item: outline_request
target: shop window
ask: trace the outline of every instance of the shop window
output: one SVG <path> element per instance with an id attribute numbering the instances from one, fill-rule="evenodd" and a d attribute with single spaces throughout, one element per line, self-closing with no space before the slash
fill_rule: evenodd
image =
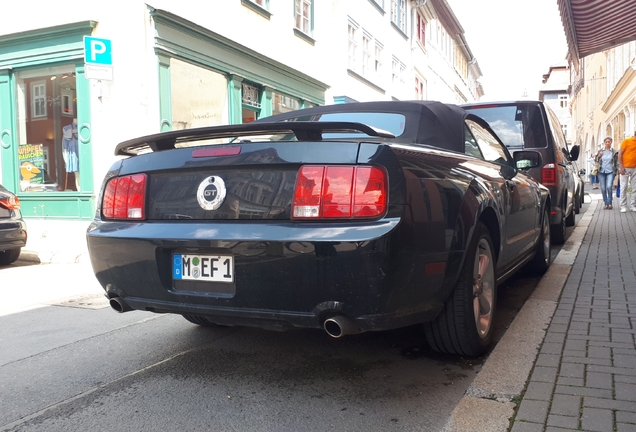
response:
<path id="1" fill-rule="evenodd" d="M 173 58 L 170 63 L 172 122 L 172 129 L 176 130 L 224 124 L 228 124 L 228 85 L 227 78 L 219 73 Z"/>
<path id="2" fill-rule="evenodd" d="M 19 188 L 21 192 L 46 192 L 79 191 L 80 165 L 78 139 L 76 86 L 75 65 L 69 65 L 16 72 L 16 99 L 18 150 L 18 166 Z"/>
<path id="3" fill-rule="evenodd" d="M 261 106 L 260 101 L 260 92 L 258 87 L 246 83 L 242 83 L 242 123 L 248 123 L 259 118 Z"/>
<path id="4" fill-rule="evenodd" d="M 273 114 L 279 114 L 297 110 L 301 108 L 301 104 L 298 100 L 289 96 L 284 95 L 277 93 L 272 93 L 273 107 Z"/>

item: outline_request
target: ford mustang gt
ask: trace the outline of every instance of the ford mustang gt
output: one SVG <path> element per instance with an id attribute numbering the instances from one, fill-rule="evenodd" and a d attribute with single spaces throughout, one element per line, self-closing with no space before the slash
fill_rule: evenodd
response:
<path id="1" fill-rule="evenodd" d="M 524 266 L 543 273 L 550 263 L 549 191 L 526 174 L 529 169 L 541 165 L 541 154 L 529 150 L 511 155 L 486 122 L 456 106 L 432 101 L 385 101 L 316 107 L 264 118 L 252 123 L 170 131 L 133 139 L 116 145 L 116 155 L 125 156 L 111 167 L 104 180 L 95 217 L 86 234 L 93 269 L 114 310 L 181 314 L 186 320 L 202 326 L 235 325 L 281 330 L 293 328 L 323 328 L 331 337 L 417 325 L 432 348 L 440 352 L 473 356 L 483 354 L 491 340 L 498 285 Z"/>

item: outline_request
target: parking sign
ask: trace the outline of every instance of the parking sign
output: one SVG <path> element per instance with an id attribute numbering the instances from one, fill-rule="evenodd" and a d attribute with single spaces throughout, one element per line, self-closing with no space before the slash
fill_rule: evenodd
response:
<path id="1" fill-rule="evenodd" d="M 112 66 L 112 57 L 111 40 L 85 36 L 84 38 L 85 54 L 85 63 L 89 64 L 105 66 Z"/>

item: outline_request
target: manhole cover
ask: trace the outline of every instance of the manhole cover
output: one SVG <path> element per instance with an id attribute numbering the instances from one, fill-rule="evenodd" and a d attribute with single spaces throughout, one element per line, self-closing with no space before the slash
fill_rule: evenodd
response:
<path id="1" fill-rule="evenodd" d="M 81 296 L 62 300 L 50 303 L 52 305 L 80 308 L 91 309 L 98 309 L 105 308 L 109 306 L 109 302 L 103 294 L 93 294 L 89 295 Z"/>

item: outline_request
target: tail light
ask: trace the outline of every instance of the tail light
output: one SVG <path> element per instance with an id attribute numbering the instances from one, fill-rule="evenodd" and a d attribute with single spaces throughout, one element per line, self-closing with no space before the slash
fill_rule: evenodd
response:
<path id="1" fill-rule="evenodd" d="M 558 186 L 557 168 L 556 164 L 552 163 L 547 163 L 549 164 L 544 165 L 542 169 L 542 178 L 541 183 L 545 186 Z"/>
<path id="2" fill-rule="evenodd" d="M 386 172 L 382 168 L 374 166 L 302 166 L 299 171 L 296 183 L 292 208 L 292 219 L 344 219 L 371 218 L 380 216 L 385 212 L 387 205 L 387 193 L 388 189 Z"/>
<path id="3" fill-rule="evenodd" d="M 105 219 L 125 219 L 140 220 L 144 219 L 145 215 L 146 174 L 134 174 L 110 179 L 107 184 L 104 191 L 102 205 L 102 214 Z"/>
<path id="4" fill-rule="evenodd" d="M 11 195 L 7 196 L 1 196 L 0 199 L 0 207 L 10 210 L 19 210 L 20 208 L 20 202 L 17 196 Z"/>

